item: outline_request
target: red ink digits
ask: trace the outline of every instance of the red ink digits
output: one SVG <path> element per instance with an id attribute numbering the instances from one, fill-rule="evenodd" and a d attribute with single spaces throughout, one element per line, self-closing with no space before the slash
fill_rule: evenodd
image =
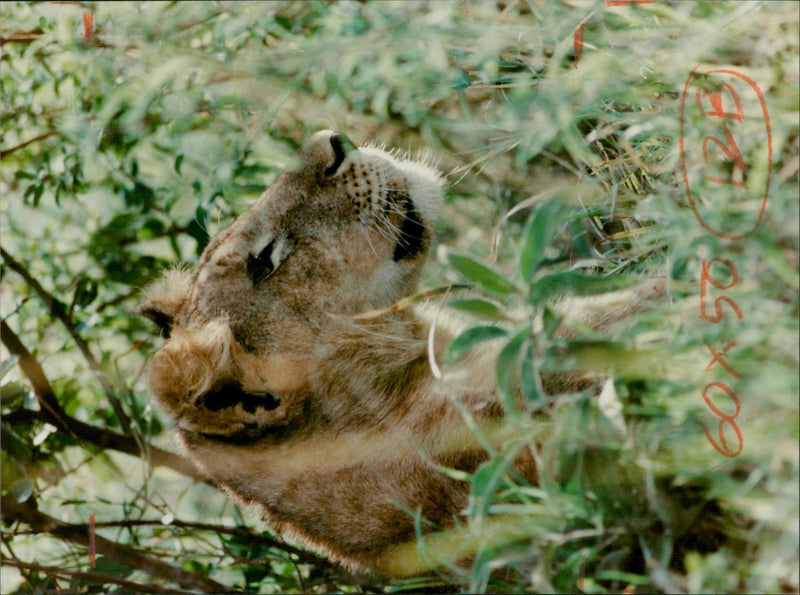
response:
<path id="1" fill-rule="evenodd" d="M 721 91 L 712 92 L 708 87 L 704 86 L 696 92 L 696 102 L 699 110 L 703 116 L 711 116 L 721 118 L 731 118 L 736 119 L 740 123 L 744 121 L 744 113 L 740 98 L 731 85 L 727 83 L 720 83 L 717 88 L 720 89 L 726 89 L 730 95 L 736 107 L 736 112 L 725 112 L 723 109 L 723 99 Z M 700 95 L 701 91 L 704 91 L 714 111 L 705 111 L 702 105 L 702 100 Z"/>
<path id="2" fill-rule="evenodd" d="M 724 315 L 722 307 L 723 303 L 730 305 L 739 320 L 743 319 L 743 315 L 738 305 L 730 298 L 725 296 L 717 297 L 714 301 L 714 309 L 716 316 L 712 316 L 706 312 L 706 303 L 707 281 L 717 289 L 726 290 L 734 286 L 738 281 L 738 271 L 733 263 L 727 259 L 721 258 L 715 258 L 709 261 L 703 259 L 702 264 L 700 284 L 700 318 L 712 322 L 717 323 L 722 320 Z M 732 279 L 728 285 L 724 285 L 714 279 L 710 272 L 710 266 L 715 262 L 719 262 L 725 264 L 731 273 Z"/>
<path id="3" fill-rule="evenodd" d="M 723 98 L 721 90 L 712 92 L 708 87 L 704 86 L 696 91 L 696 104 L 701 114 L 706 117 L 714 117 L 724 119 L 734 119 L 741 124 L 744 120 L 744 110 L 739 96 L 729 83 L 720 83 L 718 89 L 726 89 L 734 103 L 736 112 L 726 112 L 723 108 Z M 743 179 L 745 164 L 735 140 L 728 127 L 726 122 L 722 122 L 726 143 L 711 135 L 706 136 L 703 140 L 702 147 L 703 157 L 705 164 L 709 165 L 708 150 L 708 143 L 712 142 L 716 144 L 734 165 L 734 169 L 740 172 Z M 744 187 L 744 182 L 731 179 L 726 180 L 720 177 L 706 176 L 711 182 L 730 184 L 740 187 Z M 705 92 L 713 111 L 706 111 L 702 104 L 701 92 Z"/>
<path id="4" fill-rule="evenodd" d="M 727 145 L 717 138 L 709 135 L 704 138 L 702 148 L 704 161 L 707 166 L 709 162 L 708 155 L 708 142 L 714 142 L 733 163 L 734 169 L 740 172 L 743 179 L 745 164 L 734 138 L 728 129 L 727 124 L 723 123 L 724 132 Z M 735 185 L 742 188 L 745 186 L 743 181 L 733 180 L 733 172 L 731 178 L 727 180 L 723 178 L 711 176 L 706 176 L 711 182 L 720 183 Z"/>
<path id="5" fill-rule="evenodd" d="M 685 83 L 680 105 L 680 156 L 687 198 L 696 218 L 705 229 L 717 237 L 732 240 L 741 240 L 753 233 L 763 220 L 769 194 L 769 180 L 772 169 L 772 149 L 771 126 L 763 93 L 755 82 L 744 74 L 732 70 L 720 69 L 699 73 L 696 67 L 689 75 Z M 690 172 L 687 164 L 701 163 L 697 148 L 687 147 L 685 129 L 687 121 L 696 121 L 699 117 L 709 125 L 721 126 L 724 140 L 712 134 L 705 135 L 699 152 L 705 165 L 709 165 L 709 142 L 717 146 L 732 170 L 729 178 L 705 174 L 703 178 L 713 183 L 735 186 L 759 197 L 761 202 L 757 217 L 750 227 L 739 224 L 745 229 L 716 229 L 708 220 L 710 214 L 698 199 L 705 189 L 698 187 L 699 178 Z M 766 162 L 768 174 L 765 178 L 763 195 L 758 188 L 748 188 L 745 161 L 739 149 L 734 132 L 747 138 L 752 145 L 764 144 L 767 158 L 756 160 Z M 739 128 L 747 120 L 742 97 L 745 92 L 759 110 L 764 123 L 756 136 L 751 129 Z M 698 84 L 695 93 L 694 107 L 686 101 L 691 89 L 701 80 L 714 82 L 711 86 Z M 726 98 L 733 108 L 726 110 L 724 105 Z M 728 119 L 737 125 L 734 131 L 728 124 Z M 714 225 L 734 225 L 723 220 Z M 714 201 L 707 197 L 712 206 Z"/>
<path id="6" fill-rule="evenodd" d="M 755 82 L 744 74 L 732 70 L 718 69 L 698 74 L 696 66 L 686 80 L 680 103 L 680 156 L 688 203 L 701 226 L 715 236 L 732 241 L 744 239 L 755 231 L 763 219 L 769 194 L 769 178 L 772 172 L 772 145 L 770 121 L 763 93 Z M 696 197 L 701 193 L 690 178 L 687 163 L 700 163 L 696 150 L 691 152 L 686 145 L 685 130 L 687 121 L 713 122 L 722 130 L 724 140 L 710 134 L 704 136 L 701 146 L 702 161 L 706 168 L 710 168 L 709 149 L 711 143 L 719 148 L 731 170 L 730 178 L 710 175 L 694 176 L 698 180 L 703 179 L 715 184 L 740 188 L 739 195 L 747 193 L 746 164 L 736 140 L 737 133 L 749 141 L 751 146 L 760 146 L 752 131 L 741 127 L 746 121 L 743 93 L 749 93 L 749 99 L 756 98 L 763 120 L 763 145 L 766 151 L 767 176 L 764 182 L 764 191 L 757 218 L 748 231 L 715 229 L 708 221 L 709 212 L 704 214 Z M 704 434 L 711 445 L 725 457 L 735 457 L 742 452 L 744 445 L 743 435 L 735 420 L 741 410 L 740 399 L 730 387 L 722 382 L 711 382 L 705 386 L 702 395 L 707 407 L 719 420 L 716 439 L 703 424 Z M 737 303 L 727 296 L 716 297 L 713 301 L 713 314 L 707 311 L 707 298 L 708 284 L 721 291 L 729 290 L 739 282 L 739 271 L 729 259 L 718 257 L 702 261 L 700 277 L 700 318 L 716 324 L 723 321 L 726 303 L 738 320 L 742 320 L 743 314 Z M 712 356 L 705 369 L 711 372 L 717 364 L 736 379 L 743 378 L 724 358 L 738 343 L 733 339 L 720 351 L 705 343 Z M 712 389 L 720 390 L 733 402 L 735 409 L 733 414 L 724 413 L 712 400 L 709 394 Z M 713 85 L 698 85 L 694 96 L 696 113 L 689 113 L 686 100 L 692 87 L 698 80 L 711 81 Z M 726 266 L 731 281 L 726 283 L 712 275 L 712 266 L 716 263 Z M 725 437 L 726 428 L 731 428 L 736 438 L 736 448 L 731 447 Z"/>
<path id="7" fill-rule="evenodd" d="M 712 382 L 707 385 L 702 393 L 704 400 L 709 408 L 720 420 L 718 427 L 718 434 L 721 447 L 715 441 L 708 430 L 703 426 L 704 433 L 707 439 L 716 450 L 725 456 L 730 458 L 738 456 L 742 452 L 744 444 L 742 433 L 740 429 L 734 420 L 741 411 L 741 406 L 740 401 L 736 394 L 724 383 L 716 382 Z M 708 390 L 714 387 L 718 388 L 728 395 L 735 405 L 735 412 L 731 415 L 725 414 L 716 406 L 708 395 Z M 728 424 L 735 433 L 737 440 L 737 449 L 734 451 L 729 448 L 724 433 L 725 424 Z"/>

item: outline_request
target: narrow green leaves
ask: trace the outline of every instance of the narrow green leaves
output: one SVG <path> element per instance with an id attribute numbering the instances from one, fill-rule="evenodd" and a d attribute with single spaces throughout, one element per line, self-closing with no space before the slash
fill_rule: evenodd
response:
<path id="1" fill-rule="evenodd" d="M 476 326 L 465 331 L 452 341 L 447 350 L 444 357 L 445 363 L 450 364 L 458 360 L 473 347 L 480 343 L 505 336 L 507 332 L 500 328 L 492 326 Z"/>
<path id="2" fill-rule="evenodd" d="M 527 342 L 525 348 L 525 352 L 520 364 L 520 387 L 523 395 L 526 401 L 535 405 L 541 404 L 544 400 L 544 394 L 539 373 L 539 367 L 534 348 L 533 342 Z"/>
<path id="3" fill-rule="evenodd" d="M 464 278 L 469 281 L 475 284 L 488 293 L 492 294 L 499 297 L 505 297 L 510 295 L 516 291 L 516 287 L 511 281 L 492 269 L 466 256 L 451 253 L 447 255 L 450 266 Z"/>
<path id="4" fill-rule="evenodd" d="M 531 289 L 528 300 L 531 305 L 538 305 L 547 300 L 558 295 L 569 294 L 583 296 L 594 295 L 627 288 L 640 282 L 637 278 L 628 276 L 614 276 L 606 277 L 592 276 L 576 271 L 562 271 L 543 276 L 534 283 Z"/>
<path id="5" fill-rule="evenodd" d="M 496 320 L 501 320 L 505 318 L 500 306 L 493 302 L 487 300 L 475 298 L 455 298 L 448 301 L 448 306 L 481 318 Z"/>
<path id="6" fill-rule="evenodd" d="M 511 468 L 524 443 L 510 445 L 505 451 L 482 464 L 472 477 L 472 507 L 470 518 L 474 521 L 480 521 L 486 514 L 503 479 Z"/>
<path id="7" fill-rule="evenodd" d="M 520 358 L 524 346 L 533 328 L 528 325 L 513 336 L 499 354 L 496 365 L 496 376 L 499 390 L 507 413 L 512 419 L 520 416 L 519 405 L 517 401 L 517 373 L 519 368 Z"/>
<path id="8" fill-rule="evenodd" d="M 530 219 L 524 232 L 524 240 L 520 254 L 519 269 L 522 279 L 526 281 L 530 280 L 538 268 L 544 258 L 546 247 L 551 244 L 559 229 L 566 221 L 569 210 L 568 206 L 555 200 L 550 200 L 541 205 Z"/>

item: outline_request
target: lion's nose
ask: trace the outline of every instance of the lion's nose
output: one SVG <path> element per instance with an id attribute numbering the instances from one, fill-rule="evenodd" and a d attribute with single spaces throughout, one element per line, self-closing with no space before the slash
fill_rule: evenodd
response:
<path id="1" fill-rule="evenodd" d="M 253 393 L 244 391 L 237 383 L 227 383 L 216 388 L 198 398 L 197 404 L 203 406 L 210 411 L 217 411 L 241 404 L 244 410 L 249 413 L 254 413 L 258 407 L 268 410 L 275 410 L 280 404 L 280 398 L 270 393 L 264 392 Z"/>

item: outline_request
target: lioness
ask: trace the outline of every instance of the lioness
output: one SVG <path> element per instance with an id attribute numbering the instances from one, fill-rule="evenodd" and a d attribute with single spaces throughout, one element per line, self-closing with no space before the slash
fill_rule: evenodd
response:
<path id="1" fill-rule="evenodd" d="M 350 567 L 390 574 L 404 573 L 391 561 L 394 547 L 415 540 L 414 513 L 422 514 L 422 531 L 451 526 L 468 503 L 469 483 L 444 474 L 437 465 L 472 472 L 488 456 L 464 423 L 465 415 L 481 422 L 502 417 L 492 372 L 498 345 L 489 343 L 469 353 L 443 377 L 431 373 L 431 365 L 464 328 L 449 316 L 439 316 L 431 333 L 437 311 L 421 304 L 364 319 L 357 314 L 387 307 L 414 292 L 431 242 L 432 228 L 443 197 L 443 177 L 429 165 L 372 147 L 357 148 L 346 137 L 326 130 L 316 134 L 298 151 L 295 166 L 283 173 L 244 215 L 210 241 L 193 273 L 173 269 L 149 290 L 138 311 L 158 323 L 166 342 L 153 358 L 149 376 L 152 393 L 176 424 L 179 438 L 188 455 L 209 477 L 242 503 L 256 505 L 273 529 Z M 516 472 L 534 482 L 536 473 L 529 451 L 517 458 Z"/>

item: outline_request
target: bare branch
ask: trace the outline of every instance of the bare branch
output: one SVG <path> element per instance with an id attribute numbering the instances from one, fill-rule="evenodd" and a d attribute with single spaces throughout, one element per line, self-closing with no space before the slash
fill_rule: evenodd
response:
<path id="1" fill-rule="evenodd" d="M 156 578 L 168 580 L 174 584 L 186 586 L 204 593 L 212 593 L 229 592 L 230 588 L 200 574 L 186 571 L 182 569 L 145 555 L 138 551 L 100 536 L 96 534 L 95 539 L 96 552 L 113 559 L 127 567 L 140 570 Z M 31 500 L 21 503 L 10 497 L 2 497 L 0 503 L 3 517 L 22 522 L 28 525 L 35 531 L 52 535 L 60 539 L 86 547 L 89 542 L 89 534 L 85 526 L 75 525 L 65 523 L 38 510 Z M 116 582 L 103 576 L 100 581 Z"/>
<path id="2" fill-rule="evenodd" d="M 19 357 L 18 364 L 31 383 L 36 397 L 42 408 L 40 413 L 42 420 L 50 423 L 60 430 L 69 433 L 77 440 L 90 443 L 102 449 L 109 449 L 135 456 L 148 454 L 151 465 L 168 467 L 199 481 L 206 481 L 205 477 L 198 471 L 190 461 L 178 455 L 149 445 L 143 450 L 140 444 L 132 437 L 99 428 L 72 418 L 65 413 L 40 365 L 5 322 L 0 321 L 0 338 L 10 353 Z"/>
<path id="3" fill-rule="evenodd" d="M 56 131 L 49 131 L 39 135 L 21 143 L 17 145 L 4 150 L 0 150 L 0 159 L 4 158 L 16 151 L 24 148 L 31 144 L 50 137 L 59 133 Z M 2 38 L 4 44 L 7 38 Z"/>
<path id="4" fill-rule="evenodd" d="M 0 45 L 4 45 L 8 43 L 30 43 L 43 36 L 43 33 L 37 32 L 16 32 L 9 35 L 0 37 Z"/>

